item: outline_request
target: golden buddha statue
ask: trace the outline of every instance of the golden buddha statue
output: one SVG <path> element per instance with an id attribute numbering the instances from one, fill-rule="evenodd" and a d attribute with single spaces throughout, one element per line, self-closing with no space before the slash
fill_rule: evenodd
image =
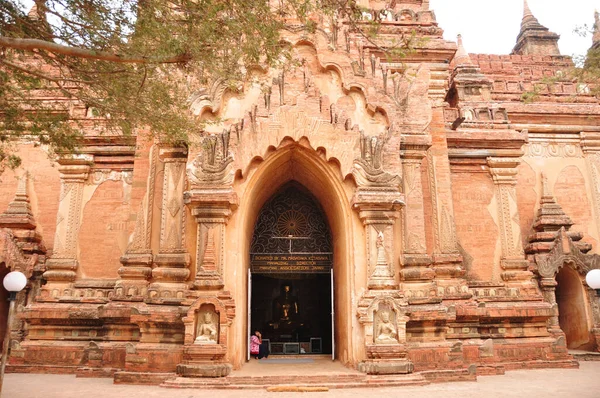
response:
<path id="1" fill-rule="evenodd" d="M 299 307 L 296 298 L 292 294 L 292 289 L 290 285 L 283 285 L 281 291 L 282 289 L 281 295 L 274 300 L 273 305 L 273 322 L 279 326 L 286 324 L 292 324 L 299 314 Z"/>

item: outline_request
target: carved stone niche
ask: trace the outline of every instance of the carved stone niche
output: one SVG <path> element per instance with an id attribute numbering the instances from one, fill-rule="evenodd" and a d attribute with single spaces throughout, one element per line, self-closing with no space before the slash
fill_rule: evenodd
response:
<path id="1" fill-rule="evenodd" d="M 359 321 L 364 327 L 366 346 L 367 359 L 359 363 L 359 371 L 369 374 L 402 374 L 413 373 L 414 365 L 408 358 L 408 353 L 406 345 L 406 325 L 410 318 L 408 316 L 400 296 L 383 295 L 385 296 L 371 296 L 363 297 L 359 303 L 358 315 Z"/>
<path id="2" fill-rule="evenodd" d="M 200 297 L 192 304 L 183 320 L 185 327 L 183 362 L 177 365 L 177 373 L 184 377 L 223 377 L 228 375 L 233 368 L 227 361 L 227 351 L 229 328 L 235 315 L 235 303 L 229 294 L 223 294 L 216 297 Z"/>

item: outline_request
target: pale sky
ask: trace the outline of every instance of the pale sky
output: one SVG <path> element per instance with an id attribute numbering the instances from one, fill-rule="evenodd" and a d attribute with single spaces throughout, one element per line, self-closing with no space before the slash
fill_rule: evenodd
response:
<path id="1" fill-rule="evenodd" d="M 514 46 L 519 32 L 523 14 L 523 0 L 430 0 L 430 7 L 434 10 L 440 27 L 445 30 L 444 39 L 455 41 L 458 33 L 462 34 L 466 51 L 470 53 L 509 54 Z M 591 34 L 587 37 L 581 37 L 574 32 L 575 28 L 586 24 L 591 28 L 594 23 L 594 9 L 600 10 L 600 0 L 527 0 L 532 12 L 541 24 L 560 35 L 559 47 L 563 55 L 584 55 L 591 46 Z"/>
<path id="2" fill-rule="evenodd" d="M 509 54 L 514 46 L 518 35 L 523 14 L 523 0 L 430 0 L 430 7 L 435 11 L 440 27 L 445 31 L 444 35 L 445 39 L 455 41 L 457 34 L 461 33 L 466 50 L 471 53 Z M 600 10 L 600 0 L 528 0 L 529 6 L 540 23 L 561 36 L 559 45 L 562 55 L 584 55 L 591 46 L 591 35 L 583 38 L 574 32 L 575 28 L 586 24 L 591 27 L 594 22 L 594 9 Z M 16 0 L 24 4 L 28 10 L 34 2 L 31 0 Z"/>

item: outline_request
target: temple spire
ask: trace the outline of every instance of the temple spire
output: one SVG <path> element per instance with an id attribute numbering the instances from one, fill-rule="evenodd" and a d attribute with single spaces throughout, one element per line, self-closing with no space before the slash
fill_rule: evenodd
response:
<path id="1" fill-rule="evenodd" d="M 465 49 L 463 44 L 462 35 L 460 34 L 457 36 L 457 40 L 458 48 L 454 58 L 454 61 L 456 65 L 473 65 L 473 63 L 468 53 Z"/>
<path id="2" fill-rule="evenodd" d="M 28 13 L 27 16 L 31 21 L 46 21 L 46 17 L 44 9 L 45 7 L 45 0 L 35 0 L 35 1 L 32 7 Z"/>
<path id="3" fill-rule="evenodd" d="M 527 0 L 524 0 L 523 11 L 523 15 L 520 32 L 517 38 L 517 42 L 512 53 L 519 55 L 561 55 L 558 46 L 559 35 L 549 31 L 549 29 L 542 25 L 533 14 Z"/>
<path id="4" fill-rule="evenodd" d="M 19 179 L 18 185 L 14 199 L 9 203 L 8 207 L 0 216 L 0 227 L 5 228 L 35 229 L 36 225 L 31 208 L 28 190 L 28 182 L 29 176 L 26 171 Z"/>
<path id="5" fill-rule="evenodd" d="M 553 195 L 546 175 L 542 172 L 541 176 L 542 188 L 542 196 L 540 202 L 540 207 L 537 212 L 533 227 L 536 232 L 555 232 L 563 228 L 568 231 L 574 223 L 558 203 Z"/>
<path id="6" fill-rule="evenodd" d="M 530 17 L 534 17 L 532 12 L 530 8 L 529 7 L 527 0 L 524 0 L 524 18 L 530 16 Z"/>
<path id="7" fill-rule="evenodd" d="M 457 51 L 452 61 L 452 66 L 453 70 L 451 75 L 450 82 L 451 89 L 448 92 L 446 99 L 449 103 L 456 105 L 459 101 L 487 101 L 491 100 L 491 93 L 492 81 L 482 73 L 478 64 L 472 60 L 463 43 L 462 37 L 459 33 L 457 37 Z"/>
<path id="8" fill-rule="evenodd" d="M 536 214 L 533 225 L 533 233 L 528 236 L 528 243 L 525 249 L 526 253 L 532 255 L 544 254 L 550 252 L 555 245 L 555 241 L 558 236 L 568 237 L 579 250 L 583 253 L 589 252 L 592 248 L 590 244 L 582 240 L 584 236 L 582 232 L 569 230 L 575 224 L 572 220 L 564 211 L 554 196 L 546 174 L 542 172 L 541 177 L 542 193 L 539 207 Z"/>

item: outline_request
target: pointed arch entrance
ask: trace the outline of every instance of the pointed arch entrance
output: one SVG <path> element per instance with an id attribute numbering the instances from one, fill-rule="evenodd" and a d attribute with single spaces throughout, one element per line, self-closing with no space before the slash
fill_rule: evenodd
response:
<path id="1" fill-rule="evenodd" d="M 250 331 L 262 330 L 262 337 L 269 342 L 271 354 L 296 354 L 303 355 L 332 353 L 332 294 L 331 274 L 333 262 L 333 248 L 331 232 L 323 211 L 318 202 L 308 190 L 296 181 L 290 181 L 281 187 L 263 206 L 256 221 L 250 249 L 251 293 L 249 317 Z"/>
<path id="2" fill-rule="evenodd" d="M 332 298 L 334 306 L 335 335 L 331 338 L 334 357 L 345 364 L 353 363 L 356 357 L 353 330 L 359 330 L 356 317 L 352 316 L 353 284 L 354 273 L 352 244 L 354 221 L 350 201 L 354 187 L 352 182 L 344 180 L 336 160 L 327 160 L 323 152 L 314 149 L 305 141 L 284 140 L 277 150 L 272 151 L 264 159 L 254 163 L 246 179 L 239 182 L 238 193 L 241 199 L 237 214 L 241 215 L 232 222 L 239 226 L 237 236 L 239 257 L 236 266 L 238 270 L 235 282 L 240 289 L 236 289 L 235 300 L 246 308 L 251 301 L 247 276 L 251 268 L 251 254 L 252 239 L 259 214 L 264 205 L 288 184 L 299 186 L 318 204 L 330 229 L 332 245 L 331 266 L 334 276 Z M 248 343 L 248 331 L 252 327 L 251 314 L 236 318 L 235 332 L 236 346 L 247 348 L 230 353 L 235 366 L 241 366 L 246 359 Z"/>
<path id="3" fill-rule="evenodd" d="M 588 318 L 586 311 L 588 304 L 586 298 L 582 279 L 577 271 L 568 266 L 564 266 L 556 275 L 556 299 L 559 311 L 559 325 L 565 334 L 568 348 L 573 349 L 593 349 L 593 342 L 590 335 L 590 331 L 591 327 L 588 323 Z"/>

